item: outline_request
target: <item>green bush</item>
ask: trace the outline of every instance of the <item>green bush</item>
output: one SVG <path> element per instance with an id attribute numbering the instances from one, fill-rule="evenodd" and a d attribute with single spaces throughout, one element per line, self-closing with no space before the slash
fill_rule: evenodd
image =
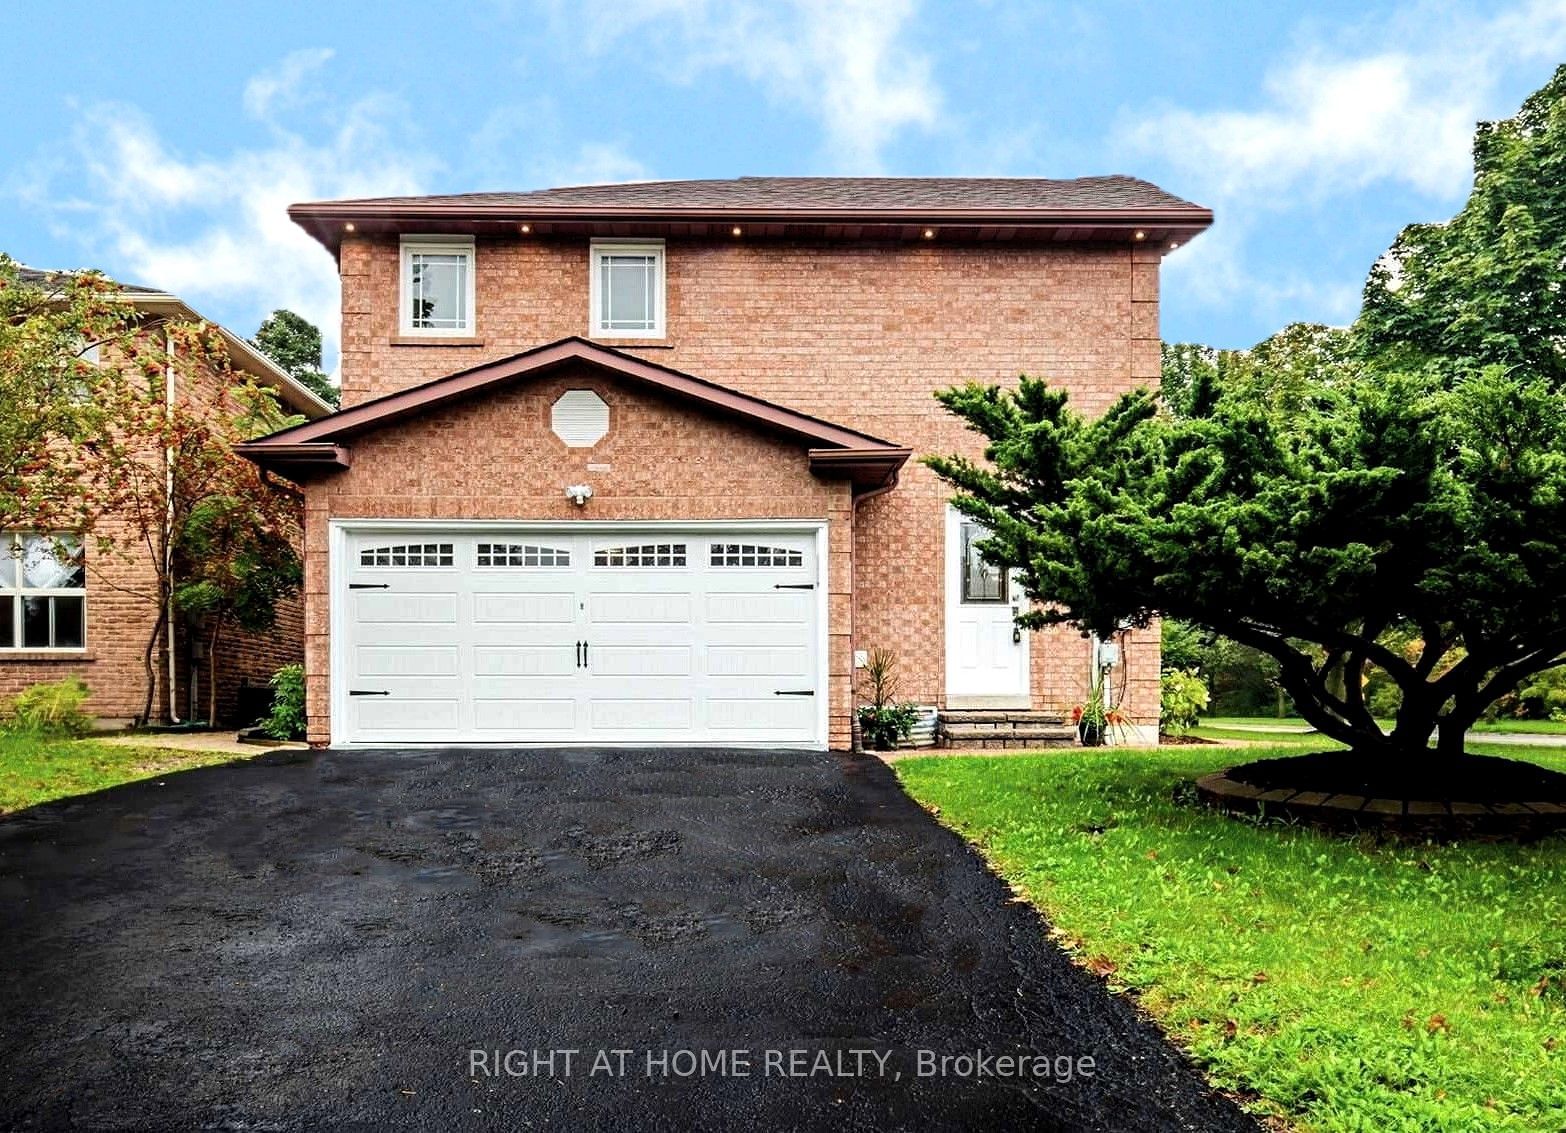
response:
<path id="1" fill-rule="evenodd" d="M 1196 725 L 1202 712 L 1208 708 L 1209 692 L 1204 680 L 1193 670 L 1173 670 L 1163 674 L 1161 680 L 1161 698 L 1160 725 L 1163 732 L 1173 735 L 1183 735 Z"/>
<path id="2" fill-rule="evenodd" d="M 289 664 L 276 671 L 269 682 L 274 690 L 270 713 L 260 723 L 260 731 L 278 740 L 295 740 L 304 738 L 306 730 L 305 687 L 304 667 L 299 664 Z"/>
<path id="3" fill-rule="evenodd" d="M 911 703 L 860 706 L 858 712 L 862 744 L 867 749 L 881 751 L 892 750 L 898 742 L 909 737 L 919 717 L 918 705 Z"/>
<path id="4" fill-rule="evenodd" d="M 1535 674 L 1517 689 L 1516 697 L 1521 709 L 1517 715 L 1533 719 L 1548 719 L 1558 721 L 1566 718 L 1566 668 L 1557 667 Z"/>
<path id="5" fill-rule="evenodd" d="M 11 699 L 4 714 L 6 726 L 11 730 L 34 732 L 42 735 L 79 737 L 93 730 L 94 718 L 82 710 L 82 706 L 90 694 L 89 686 L 79 677 L 68 677 L 54 682 L 44 682 L 33 685 Z"/>

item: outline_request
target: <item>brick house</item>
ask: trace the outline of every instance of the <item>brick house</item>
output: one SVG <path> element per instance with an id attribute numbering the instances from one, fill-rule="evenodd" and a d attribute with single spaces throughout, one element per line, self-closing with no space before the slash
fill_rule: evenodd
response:
<path id="1" fill-rule="evenodd" d="M 847 747 L 863 655 L 887 647 L 898 656 L 903 697 L 943 708 L 1066 712 L 1088 685 L 1090 643 L 1073 631 L 1014 633 L 1021 593 L 971 552 L 982 533 L 959 519 L 920 453 L 979 451 L 976 438 L 934 403 L 932 390 L 969 379 L 1006 384 L 1024 372 L 1061 381 L 1088 412 L 1159 376 L 1158 279 L 1161 256 L 1209 226 L 1212 213 L 1132 178 L 1073 180 L 750 178 L 298 204 L 290 215 L 337 257 L 343 291 L 343 411 L 245 446 L 247 455 L 306 489 L 306 639 L 311 741 L 317 744 L 629 742 Z M 1133 633 L 1124 640 L 1110 686 L 1140 728 L 1157 728 L 1157 634 Z"/>
<path id="2" fill-rule="evenodd" d="M 104 725 L 127 724 L 142 711 L 146 685 L 144 649 L 158 619 L 156 574 L 151 553 L 99 554 L 63 533 L 0 532 L 0 687 L 1 699 L 35 684 L 76 674 L 92 689 L 87 708 Z M 303 598 L 283 602 L 275 630 L 261 636 L 231 630 L 218 648 L 219 719 L 234 722 L 242 687 L 262 688 L 278 666 L 302 659 Z M 154 706 L 154 718 L 205 718 L 209 661 L 178 618 L 172 664 L 160 640 Z M 235 369 L 276 390 L 286 411 L 313 419 L 325 416 L 332 408 L 237 335 L 218 327 Z M 179 297 L 152 288 L 122 284 L 119 293 L 134 307 L 142 333 L 159 336 L 166 322 L 201 320 Z M 174 388 L 175 397 L 210 399 L 223 395 L 216 374 Z M 18 274 L 24 284 L 48 287 L 53 274 L 24 267 Z M 88 346 L 84 355 L 99 365 L 126 364 L 98 346 Z M 56 539 L 77 550 L 74 561 L 59 561 Z M 168 694 L 171 670 L 175 693 Z"/>

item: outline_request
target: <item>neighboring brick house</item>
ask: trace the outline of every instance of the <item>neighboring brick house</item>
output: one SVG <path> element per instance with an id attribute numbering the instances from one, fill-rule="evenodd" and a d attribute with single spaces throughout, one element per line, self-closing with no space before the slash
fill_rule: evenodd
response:
<path id="1" fill-rule="evenodd" d="M 294 206 L 290 215 L 337 256 L 343 288 L 342 412 L 246 446 L 247 455 L 305 485 L 309 733 L 313 743 L 662 742 L 848 746 L 858 658 L 881 646 L 898 655 L 903 697 L 940 706 L 1068 710 L 1088 685 L 1090 643 L 1073 630 L 1013 634 L 1018 592 L 969 552 L 978 533 L 948 508 L 946 487 L 917 460 L 925 452 L 981 453 L 979 439 L 934 403 L 932 390 L 968 380 L 1008 384 L 1023 372 L 1065 384 L 1079 408 L 1098 413 L 1123 391 L 1159 381 L 1158 275 L 1161 257 L 1211 224 L 1211 212 L 1130 177 L 1075 180 L 770 178 L 593 186 L 532 192 L 325 202 Z M 1131 633 L 1113 682 L 1133 720 L 1150 733 L 1158 713 L 1157 633 Z"/>
<path id="2" fill-rule="evenodd" d="M 151 553 L 100 553 L 61 533 L 0 532 L 0 699 L 37 683 L 79 674 L 92 691 L 87 708 L 104 725 L 127 724 L 142 711 L 146 687 L 144 650 L 158 618 L 156 576 Z M 232 723 L 241 686 L 263 687 L 277 667 L 303 658 L 303 597 L 296 596 L 282 604 L 276 629 L 264 635 L 230 631 L 218 648 L 219 718 Z M 154 719 L 206 717 L 208 660 L 180 622 L 174 641 L 175 696 L 168 696 L 168 658 L 159 642 Z M 276 390 L 286 411 L 313 419 L 326 415 L 332 408 L 239 337 L 219 327 L 235 369 Z M 119 285 L 124 299 L 134 306 L 145 334 L 160 334 L 164 322 L 200 320 L 200 316 L 176 296 L 147 287 Z M 206 376 L 206 388 L 191 389 L 176 381 L 175 397 L 220 397 L 216 376 Z M 23 283 L 47 286 L 52 274 L 24 267 L 18 274 Z M 66 539 L 79 550 L 75 562 L 58 561 L 56 538 Z M 108 352 L 89 346 L 87 355 L 102 365 L 121 364 Z"/>

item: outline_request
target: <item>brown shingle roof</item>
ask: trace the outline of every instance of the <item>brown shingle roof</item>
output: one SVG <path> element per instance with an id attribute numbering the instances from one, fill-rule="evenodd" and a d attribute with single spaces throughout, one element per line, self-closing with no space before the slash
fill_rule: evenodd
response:
<path id="1" fill-rule="evenodd" d="M 1012 178 L 856 177 L 742 177 L 731 179 L 659 181 L 585 185 L 520 192 L 484 192 L 416 197 L 366 198 L 335 204 L 397 204 L 506 206 L 555 208 L 700 209 L 749 211 L 779 209 L 877 210 L 1113 210 L 1199 207 L 1146 181 L 1120 174 L 1072 179 Z"/>
<path id="2" fill-rule="evenodd" d="M 337 251 L 345 232 L 515 234 L 520 224 L 532 235 L 625 235 L 726 236 L 731 226 L 743 227 L 743 236 L 843 239 L 911 239 L 925 235 L 959 241 L 1144 240 L 1154 247 L 1190 239 L 1212 223 L 1212 212 L 1136 178 L 1118 175 L 1075 179 L 997 178 L 742 177 L 733 179 L 642 182 L 567 187 L 524 192 L 496 192 L 309 202 L 290 207 L 290 216 L 328 248 Z"/>
<path id="3" fill-rule="evenodd" d="M 57 280 L 79 273 L 72 270 L 51 271 L 18 265 L 17 276 L 20 282 L 34 286 L 50 286 Z M 117 288 L 125 293 L 145 295 L 156 295 L 165 294 L 156 289 L 139 285 L 114 281 Z"/>

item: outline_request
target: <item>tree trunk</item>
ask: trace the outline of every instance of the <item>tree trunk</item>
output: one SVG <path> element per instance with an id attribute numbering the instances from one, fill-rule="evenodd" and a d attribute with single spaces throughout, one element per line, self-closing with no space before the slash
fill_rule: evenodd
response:
<path id="1" fill-rule="evenodd" d="M 215 618 L 209 643 L 207 673 L 209 685 L 209 709 L 207 722 L 209 727 L 216 727 L 217 719 L 216 713 L 217 703 L 217 648 L 221 626 L 221 618 Z"/>
<path id="2" fill-rule="evenodd" d="M 162 633 L 166 619 L 164 608 L 160 604 L 159 612 L 146 645 L 143 658 L 145 678 L 144 703 L 140 714 L 135 721 L 135 725 L 143 727 L 151 723 L 151 712 L 156 693 L 156 681 L 157 677 L 155 656 L 157 651 L 157 644 Z"/>

